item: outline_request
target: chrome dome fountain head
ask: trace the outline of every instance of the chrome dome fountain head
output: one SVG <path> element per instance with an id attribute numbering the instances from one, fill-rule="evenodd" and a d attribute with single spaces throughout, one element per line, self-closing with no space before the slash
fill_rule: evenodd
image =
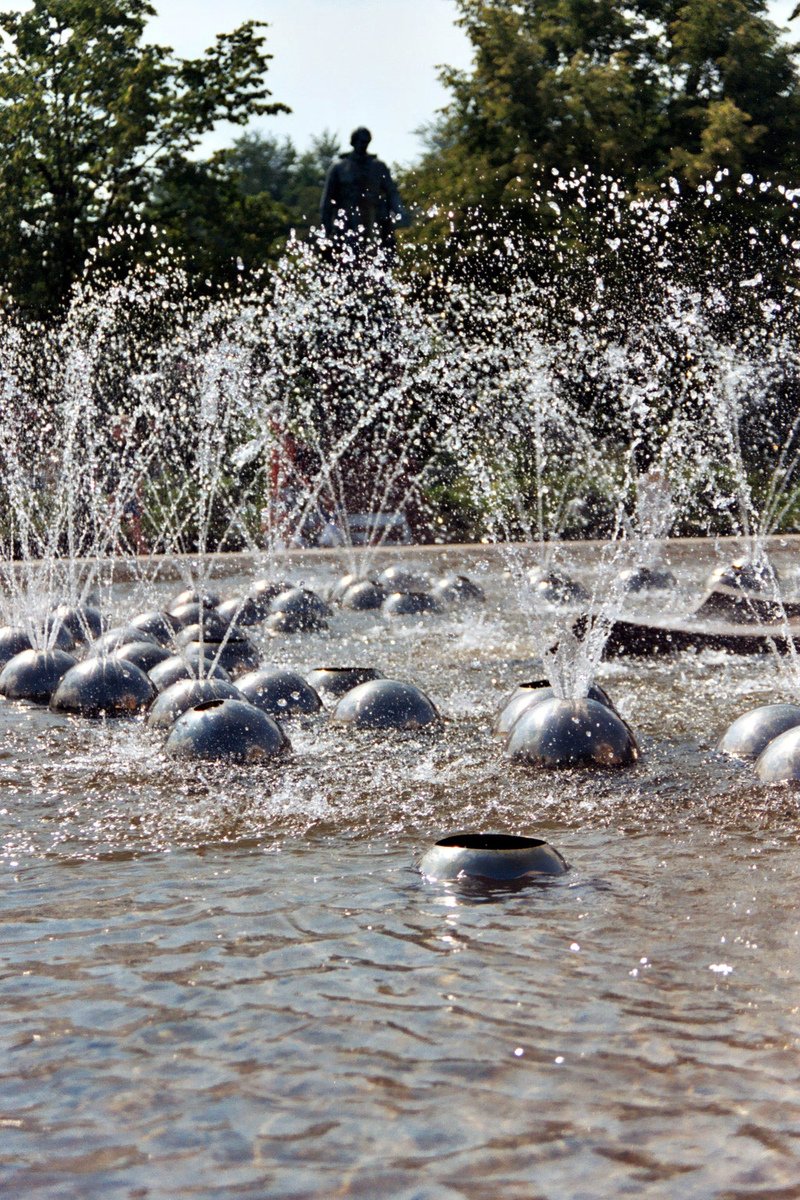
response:
<path id="1" fill-rule="evenodd" d="M 386 596 L 381 605 L 381 611 L 383 615 L 391 618 L 409 616 L 417 616 L 433 614 L 440 614 L 445 610 L 443 605 L 431 592 L 411 591 L 393 592 Z"/>
<path id="2" fill-rule="evenodd" d="M 228 672 L 214 661 L 210 649 L 206 648 L 204 654 L 195 656 L 186 651 L 179 655 L 175 655 L 152 667 L 148 673 L 157 691 L 162 692 L 173 684 L 183 680 L 218 679 L 230 684 L 231 678 Z"/>
<path id="3" fill-rule="evenodd" d="M 170 729 L 181 714 L 203 702 L 232 699 L 243 700 L 243 696 L 233 684 L 217 678 L 204 677 L 180 680 L 164 688 L 150 706 L 147 716 L 147 723 L 149 727 L 157 729 Z"/>
<path id="4" fill-rule="evenodd" d="M 88 644 L 102 634 L 104 626 L 104 622 L 101 612 L 94 606 L 87 604 L 76 606 L 63 604 L 56 607 L 47 620 L 45 626 L 46 633 L 55 625 L 61 625 L 72 637 L 76 644 Z"/>
<path id="5" fill-rule="evenodd" d="M 220 698 L 203 701 L 182 713 L 172 726 L 165 745 L 166 753 L 176 758 L 257 765 L 285 754 L 291 749 L 289 739 L 277 723 L 262 710 L 241 699 Z"/>
<path id="6" fill-rule="evenodd" d="M 264 622 L 269 614 L 269 602 L 256 596 L 248 595 L 241 597 L 231 597 L 223 601 L 217 606 L 216 611 L 226 625 L 237 625 L 241 627 L 255 626 Z"/>
<path id="7" fill-rule="evenodd" d="M 363 683 L 382 678 L 381 672 L 375 668 L 362 666 L 328 666 L 313 669 L 307 676 L 307 681 L 328 704 L 335 704 L 341 696 Z"/>
<path id="8" fill-rule="evenodd" d="M 236 686 L 247 701 L 277 720 L 288 719 L 298 716 L 316 714 L 322 707 L 322 701 L 313 687 L 297 673 L 286 669 L 261 669 L 249 672 L 237 678 Z"/>
<path id="9" fill-rule="evenodd" d="M 555 689 L 545 680 L 537 680 L 520 684 L 506 700 L 498 713 L 493 729 L 496 736 L 507 738 L 517 721 L 527 710 L 543 701 L 558 698 Z M 590 684 L 586 697 L 603 704 L 616 713 L 616 709 L 607 692 L 597 684 Z"/>
<path id="10" fill-rule="evenodd" d="M 61 650 L 40 650 L 28 649 L 22 651 L 8 661 L 0 672 L 0 694 L 11 700 L 25 700 L 38 704 L 48 704 L 62 679 L 77 662 L 73 656 Z"/>
<path id="11" fill-rule="evenodd" d="M 157 665 L 170 659 L 172 655 L 170 650 L 151 641 L 124 642 L 112 651 L 114 657 L 132 663 L 148 674 Z"/>
<path id="12" fill-rule="evenodd" d="M 139 631 L 148 637 L 152 638 L 160 645 L 166 647 L 171 645 L 177 631 L 180 626 L 170 614 L 161 610 L 149 610 L 135 615 L 128 623 L 129 627 Z"/>
<path id="13" fill-rule="evenodd" d="M 342 608 L 358 611 L 368 611 L 380 609 L 386 598 L 386 592 L 381 585 L 371 580 L 359 580 L 352 583 L 344 590 L 339 599 Z"/>
<path id="14" fill-rule="evenodd" d="M 23 651 L 33 648 L 30 637 L 25 629 L 8 626 L 0 627 L 0 669 L 15 656 Z"/>
<path id="15" fill-rule="evenodd" d="M 753 709 L 736 719 L 723 734 L 717 746 L 718 752 L 733 758 L 755 760 L 776 737 L 790 729 L 800 725 L 800 704 L 774 703 Z"/>
<path id="16" fill-rule="evenodd" d="M 146 643 L 151 643 L 155 646 L 159 645 L 155 638 L 145 632 L 141 628 L 126 624 L 113 627 L 90 643 L 85 652 L 86 657 L 105 656 L 117 650 L 120 646 L 139 642 Z"/>
<path id="17" fill-rule="evenodd" d="M 468 576 L 454 572 L 449 572 L 434 583 L 430 590 L 435 600 L 447 607 L 483 604 L 487 600 L 483 588 Z"/>
<path id="18" fill-rule="evenodd" d="M 463 832 L 448 835 L 438 840 L 420 857 L 419 870 L 426 879 L 433 881 L 466 881 L 484 884 L 504 885 L 535 882 L 564 875 L 569 867 L 563 856 L 543 839 L 502 833 Z"/>
<path id="19" fill-rule="evenodd" d="M 348 691 L 337 701 L 330 718 L 335 723 L 371 730 L 417 730 L 439 726 L 441 718 L 434 704 L 427 695 L 413 684 L 383 678 L 362 683 Z"/>
<path id="20" fill-rule="evenodd" d="M 131 662 L 102 654 L 89 658 L 75 665 L 63 675 L 50 699 L 50 706 L 54 711 L 93 718 L 106 717 L 131 717 L 142 711 L 150 705 L 156 696 L 156 689 L 145 672 Z"/>
<path id="21" fill-rule="evenodd" d="M 792 726 L 769 741 L 755 762 L 755 773 L 761 782 L 769 784 L 795 784 L 800 782 L 800 726 Z"/>
<path id="22" fill-rule="evenodd" d="M 639 749 L 630 727 L 605 705 L 593 700 L 566 700 L 553 697 L 527 709 L 512 727 L 507 742 L 506 752 L 511 761 L 529 766 L 552 768 L 583 766 L 614 768 L 631 766 L 639 759 Z"/>

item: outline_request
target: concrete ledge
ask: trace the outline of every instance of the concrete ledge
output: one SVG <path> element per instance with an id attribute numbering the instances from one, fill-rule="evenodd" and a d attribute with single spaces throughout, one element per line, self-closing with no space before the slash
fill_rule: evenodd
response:
<path id="1" fill-rule="evenodd" d="M 216 553 L 200 556 L 195 554 L 142 556 L 99 560 L 102 573 L 112 572 L 115 582 L 125 582 L 144 577 L 165 581 L 180 580 L 189 572 L 197 574 L 201 561 L 208 577 L 219 578 L 243 574 L 264 574 L 273 562 L 277 568 L 310 569 L 315 566 L 346 570 L 352 563 L 366 560 L 378 570 L 392 561 L 429 559 L 435 561 L 442 571 L 452 570 L 469 562 L 486 561 L 494 565 L 505 565 L 505 555 L 518 554 L 524 566 L 539 563 L 543 551 L 555 548 L 579 568 L 590 570 L 597 566 L 607 541 L 575 541 L 543 544 L 534 542 L 421 544 L 343 548 L 310 548 L 282 550 L 269 555 L 265 550 Z M 665 560 L 672 566 L 712 567 L 723 557 L 735 558 L 747 550 L 748 540 L 737 537 L 714 538 L 670 538 L 666 544 Z M 792 564 L 800 566 L 800 534 L 775 535 L 766 540 L 767 551 L 777 560 L 785 558 Z M 77 564 L 90 561 L 78 559 Z"/>

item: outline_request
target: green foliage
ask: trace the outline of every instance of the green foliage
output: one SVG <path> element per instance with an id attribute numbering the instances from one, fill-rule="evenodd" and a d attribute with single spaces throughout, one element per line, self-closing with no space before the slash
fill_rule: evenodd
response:
<path id="1" fill-rule="evenodd" d="M 305 236 L 310 228 L 319 224 L 320 198 L 328 169 L 340 152 L 338 140 L 333 134 L 326 131 L 312 139 L 309 148 L 301 153 L 287 137 L 283 141 L 257 133 L 247 133 L 235 141 L 232 148 L 221 152 L 215 160 L 228 178 L 235 179 L 242 192 L 248 196 L 268 196 L 287 210 L 289 221 L 299 236 Z"/>
<path id="2" fill-rule="evenodd" d="M 0 48 L 0 241 L 7 291 L 29 308 L 52 310 L 63 300 L 91 250 L 108 230 L 139 218 L 160 174 L 184 161 L 203 135 L 221 120 L 242 124 L 253 116 L 285 110 L 285 106 L 271 102 L 264 80 L 270 57 L 265 51 L 260 22 L 250 21 L 217 38 L 215 44 L 197 59 L 177 59 L 169 48 L 142 43 L 145 25 L 154 10 L 146 0 L 35 0 L 29 11 L 0 14 L 5 41 Z"/>
<path id="3" fill-rule="evenodd" d="M 459 469 L 456 463 L 446 460 L 424 488 L 430 539 L 434 541 L 457 542 L 479 542 L 486 531 L 486 515 L 475 499 L 471 482 Z"/>
<path id="4" fill-rule="evenodd" d="M 147 206 L 147 217 L 159 231 L 160 240 L 178 253 L 190 275 L 213 284 L 232 279 L 243 269 L 256 269 L 280 252 L 290 225 L 289 212 L 266 191 L 249 194 L 243 190 L 235 174 L 223 169 L 215 158 L 208 162 L 177 158 L 166 167 Z"/>
<path id="5" fill-rule="evenodd" d="M 420 163 L 400 180 L 405 198 L 423 215 L 411 239 L 439 249 L 450 242 L 448 266 L 475 261 L 483 268 L 496 240 L 519 228 L 547 235 L 553 176 L 613 177 L 632 193 L 655 192 L 673 177 L 688 186 L 727 171 L 722 187 L 732 194 L 742 172 L 779 184 L 795 183 L 800 171 L 800 80 L 796 67 L 797 47 L 781 42 L 778 29 L 767 17 L 763 0 L 490 0 L 459 0 L 460 20 L 475 50 L 470 72 L 444 71 L 442 77 L 453 97 L 437 122 L 426 128 L 427 150 Z M 576 245 L 593 237 L 593 219 L 576 209 L 559 217 L 562 232 L 573 227 Z M 735 205 L 729 205 L 726 229 L 736 226 Z M 698 212 L 700 226 L 712 221 L 706 210 Z"/>
<path id="6" fill-rule="evenodd" d="M 178 253 L 192 278 L 214 284 L 232 281 L 243 269 L 252 270 L 277 259 L 291 233 L 304 238 L 318 221 L 320 197 L 327 168 L 337 153 L 337 142 L 327 132 L 313 139 L 308 150 L 300 153 L 289 139 L 280 140 L 256 132 L 243 134 L 231 147 L 214 154 L 208 161 L 191 161 L 179 155 L 165 165 L 146 206 L 146 221 L 159 230 L 160 239 Z"/>

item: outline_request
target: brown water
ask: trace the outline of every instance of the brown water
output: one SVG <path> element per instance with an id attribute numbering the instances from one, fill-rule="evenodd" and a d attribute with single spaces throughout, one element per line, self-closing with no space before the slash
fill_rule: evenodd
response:
<path id="1" fill-rule="evenodd" d="M 536 674 L 535 654 L 508 582 L 496 571 L 485 580 L 491 603 L 483 613 L 391 625 L 370 614 L 337 614 L 329 634 L 264 643 L 270 660 L 309 669 L 328 660 L 368 662 L 427 689 L 449 720 L 441 733 L 425 736 L 355 735 L 316 719 L 290 725 L 291 759 L 255 772 L 173 764 L 141 723 L 86 723 L 9 703 L 0 708 L 0 800 L 4 875 L 0 983 L 0 1195 L 38 1198 L 396 1197 L 400 1200 L 600 1200 L 611 1195 L 730 1200 L 800 1196 L 800 895 L 799 793 L 758 785 L 749 767 L 720 760 L 712 746 L 731 718 L 776 694 L 773 663 L 711 655 L 603 666 L 600 678 L 640 735 L 644 758 L 630 771 L 537 773 L 509 766 L 491 732 L 491 716 L 514 683 Z M 423 882 L 414 864 L 429 842 L 458 827 L 531 832 L 547 837 L 573 864 L 565 878 L 517 891 L 473 892 Z"/>

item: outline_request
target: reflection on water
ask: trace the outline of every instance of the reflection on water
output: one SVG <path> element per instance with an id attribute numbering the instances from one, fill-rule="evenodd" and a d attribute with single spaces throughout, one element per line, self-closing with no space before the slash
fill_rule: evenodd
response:
<path id="1" fill-rule="evenodd" d="M 179 766 L 163 757 L 162 739 L 138 725 L 79 722 L 8 703 L 1 708 L 0 795 L 6 885 L 2 895 L 0 1193 L 37 1198 L 329 1197 L 513 1200 L 641 1195 L 696 1199 L 796 1195 L 798 1164 L 798 797 L 758 786 L 749 767 L 716 758 L 712 746 L 731 717 L 771 695 L 775 677 L 768 661 L 704 656 L 606 666 L 600 677 L 643 741 L 643 760 L 630 772 L 536 774 L 509 766 L 490 730 L 494 710 L 516 682 L 536 674 L 523 622 L 497 579 L 486 614 L 392 627 L 368 614 L 338 614 L 334 634 L 269 642 L 274 660 L 305 670 L 331 658 L 370 662 L 429 691 L 449 720 L 437 735 L 374 738 L 311 719 L 289 727 L 294 751 L 287 762 L 253 771 Z M 414 858 L 441 833 L 468 826 L 546 835 L 572 863 L 571 873 L 544 886 L 486 893 L 422 882 Z"/>

